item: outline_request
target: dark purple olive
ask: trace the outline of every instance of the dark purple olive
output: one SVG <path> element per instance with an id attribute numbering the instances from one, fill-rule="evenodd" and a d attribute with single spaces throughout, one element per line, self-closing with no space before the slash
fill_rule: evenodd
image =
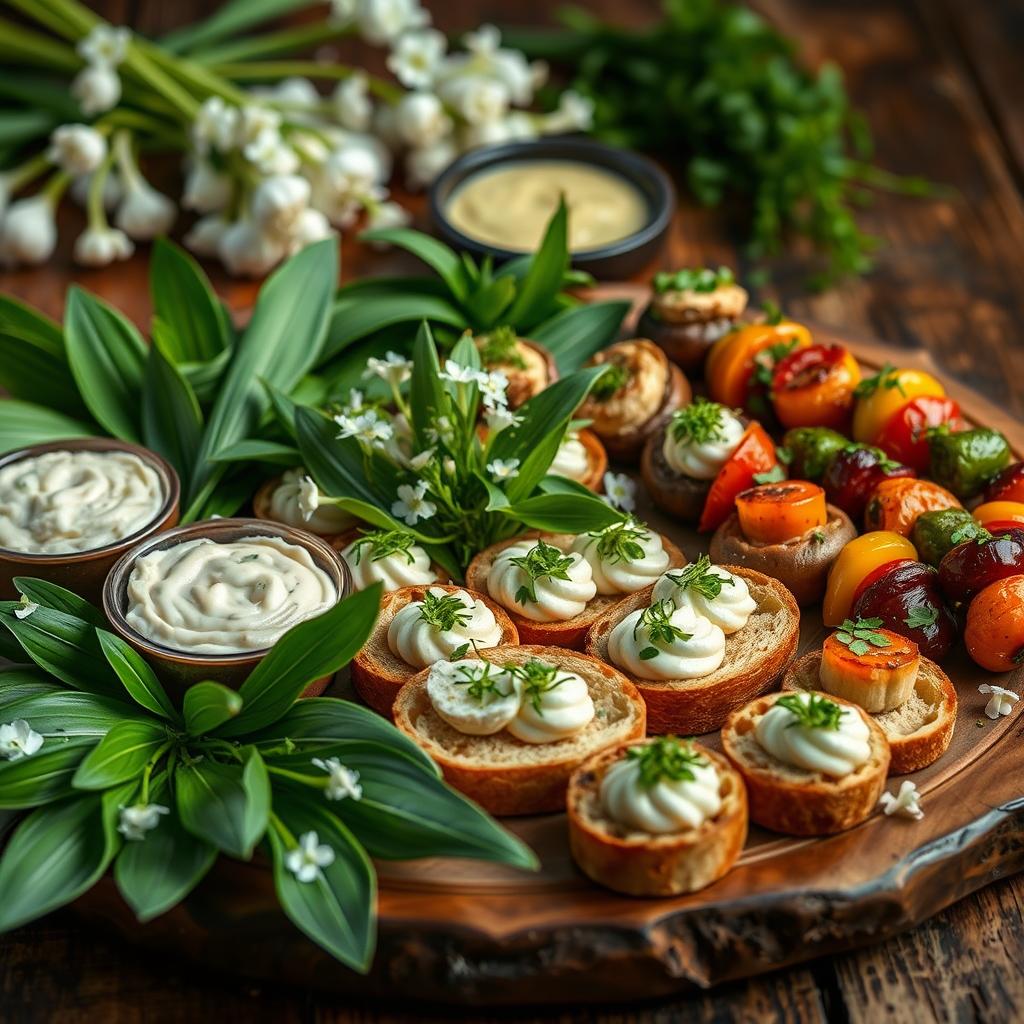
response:
<path id="1" fill-rule="evenodd" d="M 834 456 L 825 471 L 822 482 L 828 501 L 840 508 L 856 522 L 861 521 L 872 493 L 882 480 L 894 477 L 916 477 L 916 472 L 911 468 L 892 461 L 879 449 L 863 445 L 849 445 Z"/>
<path id="2" fill-rule="evenodd" d="M 948 551 L 939 565 L 939 580 L 947 599 L 953 602 L 966 602 L 987 586 L 1004 578 L 1024 573 L 1024 529 L 1011 529 L 993 536 L 976 540 L 967 540 Z"/>

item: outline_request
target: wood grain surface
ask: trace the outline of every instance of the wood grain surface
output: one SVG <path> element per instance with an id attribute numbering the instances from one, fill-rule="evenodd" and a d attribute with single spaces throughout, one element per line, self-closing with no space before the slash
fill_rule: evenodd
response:
<path id="1" fill-rule="evenodd" d="M 1013 415 L 1024 415 L 1024 315 L 1024 120 L 1020 106 L 1024 76 L 1019 54 L 1024 32 L 1024 8 L 1011 0 L 761 0 L 756 5 L 799 39 L 809 60 L 835 59 L 844 69 L 853 99 L 867 113 L 876 137 L 878 160 L 891 171 L 928 174 L 956 191 L 928 202 L 883 196 L 864 214 L 863 225 L 883 239 L 875 274 L 817 297 L 803 292 L 804 269 L 796 255 L 782 261 L 761 297 L 780 297 L 789 311 L 903 348 L 926 347 L 946 373 L 987 395 Z M 258 988 L 174 962 L 157 962 L 61 913 L 0 940 L 0 1021 L 272 1021 L 403 1022 L 408 1020 L 711 1021 L 1012 1021 L 1024 1018 L 1023 877 L 986 888 L 904 935 L 869 949 L 678 1000 L 613 1009 L 481 1015 L 398 1005 L 391 1009 L 266 985 Z M 0 286 L 59 316 L 66 286 L 73 279 L 112 300 L 145 326 L 150 315 L 144 288 L 148 253 L 109 271 L 82 271 L 69 265 L 71 233 L 47 270 L 0 274 Z M 683 200 L 664 263 L 722 261 L 748 270 L 736 247 L 742 235 L 722 212 L 702 210 Z M 547 17 L 552 5 L 541 0 L 447 0 L 431 4 L 443 29 L 463 31 L 484 19 L 538 23 Z M 160 31 L 210 8 L 207 0 L 95 0 L 98 11 L 145 31 Z M 655 0 L 591 0 L 583 6 L 638 23 L 653 15 Z M 397 258 L 371 255 L 345 242 L 344 276 L 386 272 Z M 214 273 L 215 285 L 235 308 L 248 306 L 255 288 Z M 68 222 L 81 224 L 77 211 L 67 212 Z"/>

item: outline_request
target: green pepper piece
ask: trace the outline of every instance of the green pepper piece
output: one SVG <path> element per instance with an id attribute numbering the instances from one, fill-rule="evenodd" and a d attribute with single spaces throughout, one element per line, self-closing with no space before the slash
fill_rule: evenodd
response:
<path id="1" fill-rule="evenodd" d="M 985 533 L 984 528 L 977 524 L 970 512 L 964 509 L 950 508 L 925 512 L 918 517 L 913 527 L 911 538 L 921 560 L 937 567 L 946 553 L 962 541 L 975 539 Z"/>
<path id="2" fill-rule="evenodd" d="M 822 477 L 835 455 L 850 443 L 842 434 L 828 428 L 818 427 L 801 427 L 788 430 L 783 439 L 783 446 L 792 456 L 789 466 L 789 476 L 795 479 L 816 480 Z"/>
<path id="3" fill-rule="evenodd" d="M 943 426 L 929 431 L 930 470 L 929 474 L 934 481 L 950 490 L 962 500 L 971 498 L 980 493 L 991 479 L 1009 463 L 1011 456 L 1010 447 L 1005 437 L 997 431 L 986 428 L 981 428 L 955 433 Z"/>

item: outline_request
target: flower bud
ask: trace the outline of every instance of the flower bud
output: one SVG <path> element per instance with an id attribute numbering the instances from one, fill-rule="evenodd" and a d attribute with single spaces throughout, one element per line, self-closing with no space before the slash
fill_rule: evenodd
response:
<path id="1" fill-rule="evenodd" d="M 446 139 L 427 147 L 411 150 L 406 157 L 406 176 L 410 188 L 419 188 L 430 184 L 454 159 L 457 154 L 454 144 Z"/>
<path id="2" fill-rule="evenodd" d="M 121 81 L 116 71 L 103 63 L 84 67 L 73 79 L 70 89 L 72 95 L 78 102 L 83 114 L 90 116 L 106 112 L 116 106 L 121 96 Z"/>
<path id="3" fill-rule="evenodd" d="M 503 118 L 507 112 L 510 100 L 508 88 L 501 81 L 474 74 L 467 74 L 450 80 L 444 84 L 441 94 L 445 101 L 468 123 L 473 125 Z"/>
<path id="4" fill-rule="evenodd" d="M 286 255 L 286 246 L 282 241 L 261 230 L 249 220 L 241 220 L 227 227 L 220 239 L 217 252 L 230 273 L 241 276 L 259 276 L 265 274 Z"/>
<path id="5" fill-rule="evenodd" d="M 42 194 L 12 202 L 0 227 L 0 255 L 6 263 L 41 264 L 50 258 L 56 245 L 57 235 L 53 202 Z"/>
<path id="6" fill-rule="evenodd" d="M 452 126 L 451 120 L 445 112 L 442 102 L 436 95 L 428 92 L 415 92 L 405 95 L 398 105 L 396 116 L 396 124 L 399 136 L 404 143 L 411 147 L 421 147 L 433 145 L 449 133 Z"/>
<path id="7" fill-rule="evenodd" d="M 251 206 L 254 221 L 263 230 L 282 235 L 289 234 L 296 221 L 309 204 L 310 194 L 310 184 L 306 179 L 297 175 L 280 175 L 266 178 L 259 184 L 254 193 Z"/>
<path id="8" fill-rule="evenodd" d="M 228 204 L 231 196 L 231 179 L 218 171 L 206 161 L 201 159 L 196 161 L 187 174 L 182 199 L 182 207 L 195 210 L 200 213 L 209 213 L 221 209 Z"/>
<path id="9" fill-rule="evenodd" d="M 51 136 L 47 158 L 70 175 L 84 175 L 93 172 L 103 160 L 107 151 L 106 139 L 92 127 L 82 124 L 66 124 L 55 129 Z"/>
<path id="10" fill-rule="evenodd" d="M 96 228 L 90 227 L 83 231 L 76 240 L 74 248 L 74 258 L 76 262 L 85 266 L 96 267 L 105 266 L 115 261 L 128 258 L 134 250 L 133 243 L 122 231 L 110 228 Z"/>
<path id="11" fill-rule="evenodd" d="M 133 238 L 140 240 L 147 240 L 166 233 L 174 222 L 177 211 L 175 204 L 167 197 L 154 189 L 144 181 L 128 184 L 125 196 L 118 208 L 115 217 L 116 226 Z"/>
<path id="12" fill-rule="evenodd" d="M 308 245 L 334 235 L 334 231 L 325 215 L 319 211 L 311 208 L 305 208 L 298 216 L 292 225 L 288 235 L 288 254 L 293 254 Z"/>
<path id="13" fill-rule="evenodd" d="M 212 256 L 218 253 L 219 244 L 229 225 L 221 216 L 210 215 L 199 218 L 184 237 L 184 244 L 190 251 L 202 256 Z"/>

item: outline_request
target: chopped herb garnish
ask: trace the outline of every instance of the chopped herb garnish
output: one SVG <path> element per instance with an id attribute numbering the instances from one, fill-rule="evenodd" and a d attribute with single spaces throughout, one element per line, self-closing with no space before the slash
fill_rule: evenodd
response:
<path id="1" fill-rule="evenodd" d="M 891 640 L 883 633 L 877 631 L 883 624 L 883 619 L 873 618 L 852 620 L 848 618 L 842 623 L 835 634 L 837 641 L 847 646 L 854 655 L 861 656 L 869 652 L 871 646 L 882 648 L 891 646 Z"/>
<path id="2" fill-rule="evenodd" d="M 771 387 L 776 366 L 780 362 L 795 349 L 797 342 L 796 338 L 774 343 L 759 351 L 754 357 L 754 366 L 753 379 L 766 387 Z"/>
<path id="3" fill-rule="evenodd" d="M 992 534 L 984 527 L 973 521 L 968 521 L 956 529 L 950 536 L 950 544 L 957 545 L 969 540 L 974 540 L 980 544 L 992 539 Z"/>
<path id="4" fill-rule="evenodd" d="M 428 590 L 424 595 L 420 608 L 420 619 L 439 630 L 445 632 L 453 630 L 457 626 L 466 626 L 472 618 L 473 610 L 467 607 L 458 595 L 441 592 L 437 593 Z"/>
<path id="5" fill-rule="evenodd" d="M 735 277 L 731 269 L 721 266 L 716 270 L 702 267 L 681 269 L 675 272 L 659 272 L 654 277 L 653 286 L 656 293 L 661 294 L 667 291 L 691 291 L 701 293 L 711 293 L 717 289 L 734 283 Z"/>
<path id="6" fill-rule="evenodd" d="M 724 576 L 713 570 L 709 557 L 705 554 L 699 557 L 697 561 L 676 572 L 670 572 L 665 575 L 680 590 L 692 589 L 711 601 L 719 596 L 724 585 L 735 586 L 736 581 L 731 574 Z"/>
<path id="7" fill-rule="evenodd" d="M 486 366 L 506 365 L 521 369 L 526 369 L 526 363 L 517 346 L 518 337 L 514 329 L 509 326 L 502 326 L 476 338 L 476 345 L 482 361 Z"/>
<path id="8" fill-rule="evenodd" d="M 528 701 L 538 714 L 543 714 L 542 705 L 543 695 L 570 679 L 570 675 L 559 676 L 559 669 L 555 666 L 536 660 L 531 660 L 521 665 L 507 664 L 504 669 L 522 682 L 524 700 Z"/>
<path id="9" fill-rule="evenodd" d="M 645 552 L 642 542 L 650 537 L 650 532 L 632 516 L 621 522 L 588 534 L 591 537 L 597 539 L 597 549 L 602 561 L 614 564 L 623 561 L 636 561 L 644 558 Z"/>
<path id="10" fill-rule="evenodd" d="M 643 610 L 634 627 L 633 633 L 634 639 L 639 639 L 640 632 L 645 629 L 651 646 L 643 648 L 639 653 L 640 660 L 651 660 L 662 652 L 654 645 L 659 644 L 666 646 L 677 640 L 685 642 L 691 639 L 693 634 L 686 632 L 671 622 L 672 616 L 676 610 L 672 600 L 665 600 L 656 603 Z"/>
<path id="11" fill-rule="evenodd" d="M 762 305 L 763 322 L 771 326 L 775 326 L 781 323 L 783 318 L 782 310 L 778 304 L 771 300 L 765 300 Z"/>
<path id="12" fill-rule="evenodd" d="M 908 628 L 926 628 L 936 624 L 938 617 L 938 610 L 935 606 L 920 605 L 911 609 L 909 615 L 902 620 Z"/>
<path id="13" fill-rule="evenodd" d="M 900 372 L 893 364 L 886 362 L 877 374 L 863 379 L 857 385 L 854 391 L 855 397 L 864 397 L 872 395 L 880 389 L 885 390 L 897 389 L 905 398 L 906 394 L 900 376 Z"/>
<path id="14" fill-rule="evenodd" d="M 382 530 L 364 531 L 362 537 L 353 547 L 354 563 L 359 564 L 361 560 L 364 546 L 368 547 L 371 561 L 379 561 L 393 554 L 402 553 L 410 565 L 416 561 L 411 549 L 415 543 L 415 539 L 409 534 L 398 530 Z"/>
<path id="15" fill-rule="evenodd" d="M 784 465 L 788 465 L 791 464 L 793 457 L 793 453 L 791 449 L 785 446 L 779 445 L 775 450 L 778 461 Z"/>
<path id="16" fill-rule="evenodd" d="M 799 727 L 838 731 L 842 714 L 840 705 L 816 694 L 810 694 L 807 700 L 803 700 L 801 695 L 794 694 L 779 698 L 775 703 L 790 711 L 796 720 L 789 724 L 787 728 Z"/>
<path id="17" fill-rule="evenodd" d="M 451 652 L 449 656 L 449 661 L 455 661 L 460 659 L 466 655 L 470 648 L 472 641 L 461 645 Z"/>
<path id="18" fill-rule="evenodd" d="M 240 563 L 245 563 L 254 561 L 259 558 L 259 553 L 252 553 L 243 556 L 237 561 Z"/>
<path id="19" fill-rule="evenodd" d="M 826 537 L 825 533 L 821 530 L 815 530 L 812 534 L 813 541 L 819 544 L 825 543 Z"/>
<path id="20" fill-rule="evenodd" d="M 592 387 L 591 395 L 599 401 L 604 401 L 610 398 L 630 380 L 630 372 L 624 364 L 616 361 L 604 364 L 607 368 L 606 372 L 599 377 Z"/>
<path id="21" fill-rule="evenodd" d="M 527 601 L 537 603 L 535 584 L 538 580 L 545 578 L 569 580 L 568 570 L 573 564 L 573 557 L 564 553 L 560 548 L 550 545 L 539 539 L 537 543 L 526 555 L 510 559 L 511 563 L 522 569 L 530 581 L 521 586 L 515 596 L 516 602 L 524 606 Z"/>
<path id="22" fill-rule="evenodd" d="M 648 743 L 628 748 L 626 755 L 627 759 L 638 763 L 640 785 L 648 789 L 663 780 L 680 781 L 694 781 L 696 777 L 693 767 L 707 767 L 708 761 L 693 749 L 692 741 L 684 741 L 673 735 L 667 735 L 655 739 Z"/>
<path id="23" fill-rule="evenodd" d="M 782 465 L 777 464 L 768 471 L 754 474 L 752 478 L 755 484 L 768 484 L 782 481 L 786 479 L 786 474 Z"/>
<path id="24" fill-rule="evenodd" d="M 482 704 L 491 696 L 501 699 L 510 695 L 511 689 L 504 690 L 500 689 L 501 671 L 496 666 L 489 662 L 484 661 L 477 665 L 469 665 L 459 666 L 457 673 L 463 677 L 454 681 L 457 686 L 466 685 L 469 696 Z"/>
<path id="25" fill-rule="evenodd" d="M 724 420 L 725 408 L 717 403 L 698 397 L 689 405 L 679 410 L 674 414 L 669 427 L 672 436 L 677 443 L 704 443 L 709 441 L 724 440 Z"/>

